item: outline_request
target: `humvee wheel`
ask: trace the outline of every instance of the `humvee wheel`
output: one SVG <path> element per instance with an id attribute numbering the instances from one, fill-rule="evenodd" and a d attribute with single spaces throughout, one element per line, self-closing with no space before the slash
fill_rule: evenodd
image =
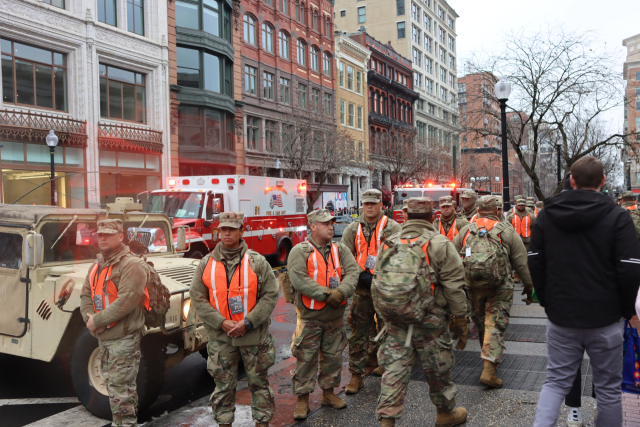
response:
<path id="1" fill-rule="evenodd" d="M 112 415 L 105 382 L 102 376 L 100 354 L 97 340 L 85 328 L 77 337 L 71 356 L 71 378 L 76 393 L 80 401 L 90 413 L 100 418 L 111 420 Z M 166 355 L 160 345 L 148 339 L 143 339 L 141 347 L 142 353 L 138 375 L 136 381 L 138 396 L 138 414 L 151 406 L 157 398 L 164 379 L 164 367 Z"/>

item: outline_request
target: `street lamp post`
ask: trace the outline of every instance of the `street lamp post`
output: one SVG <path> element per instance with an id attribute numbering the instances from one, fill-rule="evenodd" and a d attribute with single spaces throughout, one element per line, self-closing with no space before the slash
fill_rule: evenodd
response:
<path id="1" fill-rule="evenodd" d="M 626 160 L 625 162 L 626 168 L 626 175 L 627 187 L 627 191 L 631 191 L 631 177 L 630 168 L 631 162 L 630 160 Z"/>
<path id="2" fill-rule="evenodd" d="M 558 141 L 556 144 L 557 150 L 557 179 L 558 185 L 560 185 L 562 181 L 561 170 L 561 158 L 560 158 L 562 143 Z"/>
<path id="3" fill-rule="evenodd" d="M 507 131 L 506 104 L 511 91 L 511 87 L 510 83 L 504 80 L 500 80 L 495 86 L 495 93 L 500 103 L 501 115 L 502 152 L 503 195 L 504 207 L 504 212 L 508 212 L 510 208 L 509 179 L 508 172 Z"/>
<path id="4" fill-rule="evenodd" d="M 58 143 L 58 138 L 55 134 L 53 130 L 50 130 L 48 135 L 46 137 L 46 143 L 50 150 L 51 162 L 51 180 L 52 178 L 51 185 L 51 206 L 56 206 L 55 199 L 55 168 L 54 161 L 55 149 Z"/>

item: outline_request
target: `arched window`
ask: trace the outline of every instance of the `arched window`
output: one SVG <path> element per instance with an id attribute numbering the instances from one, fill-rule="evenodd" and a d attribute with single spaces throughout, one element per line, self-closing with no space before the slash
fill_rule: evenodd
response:
<path id="1" fill-rule="evenodd" d="M 374 102 L 373 104 L 374 112 L 378 112 L 377 104 L 378 102 L 378 97 L 377 93 L 374 92 Z"/>
<path id="2" fill-rule="evenodd" d="M 332 66 L 332 60 L 331 56 L 328 52 L 324 52 L 323 59 L 323 64 L 324 74 L 329 77 L 333 74 L 331 72 Z"/>
<path id="3" fill-rule="evenodd" d="M 297 60 L 299 64 L 305 66 L 306 64 L 306 44 L 303 40 L 299 39 L 297 41 Z"/>
<path id="4" fill-rule="evenodd" d="M 300 5 L 300 18 L 299 20 L 301 24 L 305 24 L 305 4 L 302 2 Z"/>
<path id="5" fill-rule="evenodd" d="M 325 24 L 326 28 L 326 34 L 328 38 L 331 38 L 333 32 L 330 19 L 327 15 Z"/>
<path id="6" fill-rule="evenodd" d="M 313 29 L 317 31 L 318 31 L 318 14 L 316 9 L 314 9 L 313 14 Z"/>
<path id="7" fill-rule="evenodd" d="M 313 46 L 311 50 L 311 67 L 314 71 L 319 72 L 319 51 L 317 47 Z"/>
<path id="8" fill-rule="evenodd" d="M 270 52 L 274 52 L 274 43 L 273 39 L 274 33 L 274 29 L 269 23 L 263 22 L 262 27 L 262 46 L 264 50 Z"/>
<path id="9" fill-rule="evenodd" d="M 280 12 L 286 15 L 288 15 L 288 0 L 279 0 L 279 8 Z"/>
<path id="10" fill-rule="evenodd" d="M 244 14 L 244 41 L 249 44 L 256 45 L 256 20 L 252 15 Z"/>
<path id="11" fill-rule="evenodd" d="M 281 57 L 284 58 L 289 59 L 290 57 L 290 52 L 289 35 L 285 32 L 280 30 L 279 35 L 279 52 Z"/>

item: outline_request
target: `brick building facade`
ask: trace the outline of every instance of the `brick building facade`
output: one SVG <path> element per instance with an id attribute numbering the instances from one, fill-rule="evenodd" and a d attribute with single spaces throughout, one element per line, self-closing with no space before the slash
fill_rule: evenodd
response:
<path id="1" fill-rule="evenodd" d="M 624 133 L 633 132 L 640 132 L 640 34 L 624 39 L 622 44 L 627 48 L 627 57 L 623 67 L 623 76 L 626 83 L 626 103 L 624 113 Z M 624 152 L 624 157 L 627 162 L 624 169 L 625 175 L 625 190 L 630 186 L 634 193 L 640 193 L 640 160 L 638 152 L 638 142 L 640 138 L 636 137 L 629 137 L 632 142 L 632 148 Z"/>

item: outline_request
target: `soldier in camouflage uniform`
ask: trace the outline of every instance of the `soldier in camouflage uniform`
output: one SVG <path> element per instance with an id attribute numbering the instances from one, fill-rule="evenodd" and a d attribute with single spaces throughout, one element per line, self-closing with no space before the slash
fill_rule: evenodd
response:
<path id="1" fill-rule="evenodd" d="M 505 218 L 503 207 L 504 209 L 504 203 L 503 198 L 502 196 L 498 196 L 496 195 L 495 197 L 498 210 L 498 217 L 501 222 L 506 222 L 506 216 Z"/>
<path id="2" fill-rule="evenodd" d="M 389 239 L 396 243 L 403 239 L 413 239 L 423 235 L 431 236 L 427 246 L 423 247 L 435 274 L 435 303 L 426 309 L 424 321 L 410 326 L 392 319 L 385 319 L 385 329 L 382 335 L 378 356 L 383 372 L 380 395 L 378 402 L 377 415 L 383 427 L 395 426 L 395 420 L 401 418 L 403 406 L 412 368 L 417 357 L 425 373 L 430 390 L 430 398 L 437 409 L 436 426 L 454 426 L 462 423 L 466 420 L 467 412 L 463 407 L 455 408 L 457 389 L 452 380 L 451 369 L 454 364 L 453 346 L 448 327 L 451 313 L 456 315 L 455 328 L 461 342 L 466 342 L 468 332 L 466 315 L 467 311 L 466 297 L 463 289 L 464 279 L 464 271 L 460 258 L 449 240 L 438 232 L 433 225 L 433 204 L 430 198 L 410 198 L 408 205 L 409 220 L 402 225 L 402 231 Z M 407 345 L 407 334 L 412 334 Z"/>
<path id="3" fill-rule="evenodd" d="M 409 220 L 408 219 L 408 212 L 407 207 L 408 199 L 404 199 L 403 202 L 402 212 L 404 220 L 405 221 Z"/>
<path id="4" fill-rule="evenodd" d="M 495 288 L 483 289 L 471 287 L 467 284 L 467 292 L 471 305 L 471 317 L 473 321 L 479 328 L 479 341 L 482 348 L 481 357 L 484 361 L 484 367 L 480 382 L 491 387 L 498 388 L 502 387 L 502 381 L 497 378 L 496 372 L 497 366 L 502 362 L 505 345 L 505 334 L 509 321 L 509 314 L 513 299 L 514 284 L 510 274 L 511 270 L 517 271 L 524 282 L 524 289 L 522 294 L 527 296 L 528 304 L 532 301 L 533 286 L 527 263 L 527 252 L 520 238 L 512 227 L 505 226 L 500 234 L 500 241 L 508 259 L 509 269 L 502 284 Z M 478 222 L 483 219 L 490 221 L 499 221 L 495 196 L 482 196 L 479 201 Z M 453 243 L 457 251 L 464 257 L 466 253 L 464 248 L 465 238 L 469 232 L 466 228 L 454 239 Z M 520 204 L 524 200 L 519 198 Z"/>
<path id="5" fill-rule="evenodd" d="M 346 403 L 334 394 L 334 388 L 340 385 L 342 365 L 342 354 L 347 342 L 343 318 L 348 298 L 353 295 L 360 271 L 351 251 L 342 243 L 332 243 L 334 218 L 326 209 L 312 211 L 307 216 L 311 234 L 306 241 L 295 246 L 289 256 L 289 278 L 295 290 L 295 304 L 297 316 L 297 326 L 292 339 L 291 349 L 296 361 L 296 367 L 292 372 L 292 390 L 294 395 L 298 396 L 298 403 L 294 413 L 294 419 L 301 420 L 306 419 L 309 413 L 309 394 L 315 389 L 316 377 L 323 394 L 321 405 L 339 409 L 346 408 Z M 318 376 L 318 364 L 321 371 Z"/>
<path id="6" fill-rule="evenodd" d="M 439 198 L 439 205 L 441 213 L 440 218 L 434 220 L 434 226 L 439 232 L 441 234 L 445 236 L 451 241 L 468 222 L 465 217 L 455 212 L 454 201 L 451 196 L 443 196 Z M 455 224 L 455 228 L 451 227 Z"/>
<path id="7" fill-rule="evenodd" d="M 638 206 L 633 193 L 630 191 L 626 191 L 620 194 L 621 207 L 628 210 L 633 220 L 639 242 L 640 242 L 640 211 L 638 210 Z"/>
<path id="8" fill-rule="evenodd" d="M 225 212 L 220 215 L 219 231 L 221 242 L 217 244 L 213 252 L 201 260 L 193 276 L 190 288 L 191 300 L 196 313 L 204 323 L 209 337 L 207 370 L 214 379 L 216 386 L 211 398 L 214 420 L 222 427 L 231 427 L 234 420 L 235 406 L 235 395 L 238 376 L 238 363 L 243 362 L 249 387 L 252 393 L 252 415 L 257 427 L 267 427 L 275 412 L 274 394 L 268 382 L 268 370 L 275 362 L 274 340 L 269 331 L 270 316 L 275 307 L 280 291 L 271 267 L 263 256 L 249 249 L 242 237 L 244 213 L 240 212 Z"/>
<path id="9" fill-rule="evenodd" d="M 378 190 L 372 189 L 366 191 L 363 195 L 363 205 L 364 215 L 360 217 L 358 222 L 351 223 L 345 230 L 340 242 L 349 249 L 354 256 L 359 268 L 359 277 L 347 319 L 352 331 L 349 340 L 349 370 L 352 375 L 351 381 L 346 388 L 346 394 L 354 394 L 364 387 L 362 377 L 365 373 L 370 342 L 376 335 L 375 311 L 371 297 L 371 281 L 379 248 L 386 237 L 399 232 L 401 228 L 397 222 L 383 215 L 382 210 L 382 193 Z M 377 353 L 377 345 L 374 345 L 373 354 Z"/>
<path id="10" fill-rule="evenodd" d="M 526 207 L 526 201 L 524 198 L 516 199 L 516 208 L 515 212 L 510 212 L 507 216 L 507 220 L 512 226 L 520 237 L 527 250 L 531 239 L 531 231 L 535 222 L 535 214 Z"/>
<path id="11" fill-rule="evenodd" d="M 544 208 L 544 202 L 542 201 L 537 201 L 535 204 L 538 213 L 539 215 L 540 211 Z"/>
<path id="12" fill-rule="evenodd" d="M 527 210 L 534 214 L 534 216 L 537 216 L 537 210 L 535 204 L 535 198 L 533 197 L 527 197 L 526 200 L 526 204 Z"/>
<path id="13" fill-rule="evenodd" d="M 476 205 L 477 197 L 477 193 L 472 190 L 467 190 L 462 193 L 461 198 L 461 209 L 460 214 L 469 222 L 471 222 L 477 214 L 477 203 Z"/>
<path id="14" fill-rule="evenodd" d="M 100 253 L 85 280 L 81 294 L 81 313 L 89 331 L 98 339 L 101 359 L 101 370 L 108 391 L 114 426 L 137 426 L 137 413 L 138 397 L 136 387 L 136 378 L 138 373 L 141 355 L 140 347 L 145 320 L 145 309 L 149 303 L 146 287 L 148 275 L 142 259 L 130 253 L 129 247 L 124 244 L 123 222 L 118 219 L 109 219 L 98 222 L 97 236 Z"/>

